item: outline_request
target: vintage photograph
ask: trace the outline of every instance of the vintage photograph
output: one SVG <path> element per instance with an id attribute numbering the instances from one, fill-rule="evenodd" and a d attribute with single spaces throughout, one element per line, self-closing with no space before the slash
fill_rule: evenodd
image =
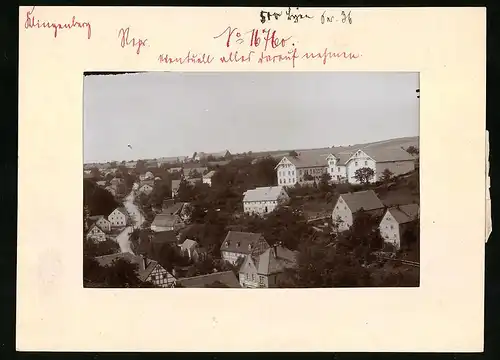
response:
<path id="1" fill-rule="evenodd" d="M 420 211 L 419 164 L 419 73 L 402 72 L 144 72 L 110 74 L 84 73 L 83 144 L 83 287 L 96 288 L 298 288 L 372 287 L 419 287 Z"/>

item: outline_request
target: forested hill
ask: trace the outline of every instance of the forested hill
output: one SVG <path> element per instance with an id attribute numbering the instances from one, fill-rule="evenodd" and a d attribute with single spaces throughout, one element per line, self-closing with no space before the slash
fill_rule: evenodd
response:
<path id="1" fill-rule="evenodd" d="M 104 189 L 96 185 L 93 181 L 84 178 L 84 186 L 83 190 L 84 202 L 84 206 L 87 206 L 90 214 L 90 216 L 98 215 L 102 215 L 106 216 L 110 214 L 119 204 L 115 199 L 111 193 Z"/>

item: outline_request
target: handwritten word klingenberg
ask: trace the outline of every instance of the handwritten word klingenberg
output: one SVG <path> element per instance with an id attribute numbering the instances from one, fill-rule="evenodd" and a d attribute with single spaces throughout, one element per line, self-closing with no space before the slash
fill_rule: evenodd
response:
<path id="1" fill-rule="evenodd" d="M 57 38 L 58 32 L 60 30 L 67 29 L 69 30 L 76 27 L 79 28 L 87 28 L 87 38 L 90 39 L 91 37 L 91 26 L 90 22 L 81 22 L 77 21 L 75 16 L 72 17 L 71 23 L 53 23 L 45 21 L 41 21 L 35 18 L 33 14 L 35 10 L 35 6 L 33 6 L 31 10 L 26 13 L 25 29 L 34 28 L 52 28 L 54 31 L 54 38 Z"/>

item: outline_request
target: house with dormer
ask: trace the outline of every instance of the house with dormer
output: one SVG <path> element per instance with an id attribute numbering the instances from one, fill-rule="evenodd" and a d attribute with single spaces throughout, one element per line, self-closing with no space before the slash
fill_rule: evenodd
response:
<path id="1" fill-rule="evenodd" d="M 294 269 L 297 265 L 297 260 L 298 252 L 290 250 L 278 244 L 276 244 L 259 254 L 251 254 L 246 256 L 239 270 L 239 281 L 242 288 L 271 288 L 279 286 L 280 277 L 288 269 Z"/>
<path id="2" fill-rule="evenodd" d="M 98 226 L 95 223 L 90 226 L 89 231 L 88 231 L 86 236 L 87 240 L 95 242 L 102 242 L 106 241 L 106 235 L 104 231 Z"/>
<path id="3" fill-rule="evenodd" d="M 220 248 L 221 256 L 222 259 L 229 262 L 234 265 L 238 263 L 240 259 L 244 259 L 248 255 L 256 256 L 262 253 L 270 247 L 264 237 L 261 233 L 256 233 L 233 231 L 229 231 L 226 236 Z"/>
<path id="4" fill-rule="evenodd" d="M 109 214 L 108 219 L 111 224 L 112 227 L 124 227 L 128 225 L 129 221 L 129 216 L 127 210 L 123 207 L 118 207 Z"/>

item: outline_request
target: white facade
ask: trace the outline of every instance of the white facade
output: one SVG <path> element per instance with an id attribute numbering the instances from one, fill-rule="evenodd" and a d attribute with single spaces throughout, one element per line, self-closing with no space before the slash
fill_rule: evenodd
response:
<path id="1" fill-rule="evenodd" d="M 380 233 L 385 242 L 391 243 L 397 249 L 399 249 L 401 244 L 400 229 L 399 224 L 389 211 L 386 212 L 384 216 L 380 223 L 379 228 Z"/>
<path id="2" fill-rule="evenodd" d="M 97 226 L 105 232 L 110 232 L 111 230 L 111 224 L 106 218 L 102 217 L 95 222 L 95 223 Z"/>
<path id="3" fill-rule="evenodd" d="M 327 158 L 328 165 L 327 172 L 330 176 L 332 181 L 335 182 L 341 182 L 345 179 L 347 178 L 346 171 L 346 166 L 339 163 L 339 161 L 334 155 L 330 154 Z"/>
<path id="4" fill-rule="evenodd" d="M 283 158 L 277 166 L 276 169 L 277 173 L 278 185 L 285 186 L 293 186 L 298 182 L 297 177 L 297 170 L 294 164 L 290 162 L 287 158 Z"/>
<path id="5" fill-rule="evenodd" d="M 339 232 L 345 231 L 349 229 L 353 223 L 353 215 L 350 209 L 344 201 L 341 196 L 340 196 L 332 212 L 332 222 Z"/>
<path id="6" fill-rule="evenodd" d="M 262 215 L 265 214 L 270 213 L 276 209 L 280 205 L 284 204 L 289 201 L 289 196 L 282 186 L 277 196 L 273 199 L 264 199 L 253 198 L 250 200 L 245 200 L 244 198 L 243 204 L 244 212 L 248 214 L 258 214 Z"/>
<path id="7" fill-rule="evenodd" d="M 172 287 L 175 284 L 176 280 L 174 276 L 167 271 L 159 264 L 157 264 L 151 273 L 145 280 L 145 281 L 149 281 L 159 287 L 166 288 Z"/>
<path id="8" fill-rule="evenodd" d="M 106 240 L 106 236 L 105 234 L 98 226 L 94 225 L 93 225 L 87 234 L 87 240 L 92 240 L 98 242 L 103 242 Z"/>
<path id="9" fill-rule="evenodd" d="M 370 180 L 371 183 L 377 181 L 377 171 L 376 164 L 375 160 L 374 160 L 361 150 L 359 150 L 347 161 L 346 168 L 346 173 L 347 181 L 352 184 L 359 184 L 359 181 L 355 178 L 355 174 L 358 169 L 365 168 L 369 168 L 373 170 L 374 176 Z"/>
<path id="10" fill-rule="evenodd" d="M 226 261 L 234 265 L 235 265 L 238 260 L 238 259 L 242 258 L 246 256 L 245 254 L 238 253 L 226 251 L 221 251 L 221 256 L 222 260 Z"/>
<path id="11" fill-rule="evenodd" d="M 108 217 L 109 222 L 110 222 L 112 227 L 123 227 L 127 225 L 127 216 L 122 212 L 118 209 L 115 209 Z"/>

